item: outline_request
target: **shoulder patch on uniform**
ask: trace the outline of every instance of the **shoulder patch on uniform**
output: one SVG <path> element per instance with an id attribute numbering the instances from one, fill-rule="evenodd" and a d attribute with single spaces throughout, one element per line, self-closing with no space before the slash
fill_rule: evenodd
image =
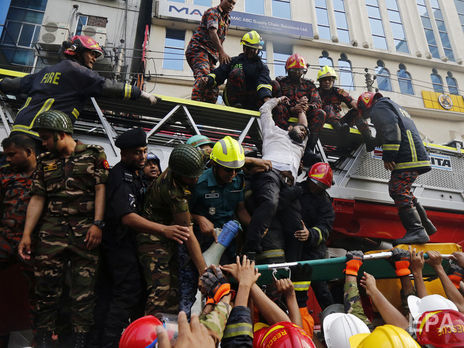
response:
<path id="1" fill-rule="evenodd" d="M 50 163 L 49 163 L 43 167 L 44 172 L 57 170 L 58 166 L 56 162 L 52 162 Z"/>
<path id="2" fill-rule="evenodd" d="M 39 161 L 40 160 L 48 159 L 46 158 L 50 156 L 51 156 L 51 152 L 44 152 L 42 153 L 38 156 Z"/>
<path id="3" fill-rule="evenodd" d="M 103 168 L 108 170 L 109 168 L 110 170 L 110 167 L 108 162 L 106 159 L 102 161 Z"/>

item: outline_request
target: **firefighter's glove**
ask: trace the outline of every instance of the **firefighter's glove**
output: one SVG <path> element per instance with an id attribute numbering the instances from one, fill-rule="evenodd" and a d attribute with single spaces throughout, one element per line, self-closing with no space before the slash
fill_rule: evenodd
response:
<path id="1" fill-rule="evenodd" d="M 222 298 L 230 293 L 230 285 L 227 281 L 219 267 L 213 265 L 206 270 L 203 274 L 200 279 L 200 289 L 202 293 L 208 297 L 207 303 L 218 303 Z"/>
<path id="2" fill-rule="evenodd" d="M 363 255 L 362 251 L 348 251 L 346 255 L 346 267 L 344 271 L 346 275 L 350 275 L 357 276 L 359 270 L 363 263 L 363 259 L 364 255 Z"/>
<path id="3" fill-rule="evenodd" d="M 448 276 L 458 290 L 460 287 L 460 283 L 464 278 L 464 269 L 458 265 L 454 263 L 450 263 L 450 268 Z"/>
<path id="4" fill-rule="evenodd" d="M 402 249 L 396 248 L 392 250 L 392 258 L 391 256 L 390 261 L 395 268 L 395 272 L 398 277 L 406 276 L 410 274 L 411 272 L 409 268 L 410 266 L 410 256 L 411 258 L 409 251 Z"/>

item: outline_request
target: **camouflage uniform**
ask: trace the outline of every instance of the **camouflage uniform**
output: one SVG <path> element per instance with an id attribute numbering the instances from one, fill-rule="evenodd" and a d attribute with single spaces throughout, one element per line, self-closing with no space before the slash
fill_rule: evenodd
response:
<path id="1" fill-rule="evenodd" d="M 37 169 L 34 175 L 31 194 L 46 197 L 44 212 L 38 226 L 37 240 L 33 248 L 34 254 L 34 273 L 36 278 L 35 293 L 37 298 L 36 307 L 36 329 L 49 331 L 54 329 L 63 285 L 64 271 L 65 266 L 70 262 L 71 285 L 70 294 L 72 301 L 72 324 L 75 332 L 88 332 L 93 322 L 94 296 L 95 275 L 98 261 L 98 249 L 88 250 L 85 245 L 84 240 L 88 231 L 94 220 L 95 185 L 105 184 L 108 174 L 108 165 L 104 151 L 99 145 L 86 145 L 78 142 L 74 152 L 68 159 L 57 158 L 50 152 L 43 153 L 39 158 Z"/>
<path id="2" fill-rule="evenodd" d="M 224 331 L 227 322 L 231 312 L 232 308 L 229 304 L 223 302 L 219 302 L 210 313 L 206 314 L 201 314 L 199 318 L 201 323 L 213 334 L 217 342 L 221 341 Z"/>
<path id="3" fill-rule="evenodd" d="M 152 314 L 159 312 L 178 314 L 179 309 L 179 280 L 178 247 L 176 242 L 159 234 L 138 233 L 136 237 L 139 259 L 141 263 L 147 287 L 147 301 L 145 309 L 146 314 Z M 143 214 L 148 220 L 167 225 L 172 225 L 175 214 L 190 212 L 187 199 L 192 194 L 187 188 L 176 181 L 169 167 L 150 187 L 146 195 Z"/>
<path id="4" fill-rule="evenodd" d="M 318 89 L 322 102 L 322 108 L 326 114 L 326 122 L 332 125 L 335 121 L 340 121 L 341 117 L 341 102 L 345 103 L 350 110 L 345 116 L 342 122 L 350 125 L 351 126 L 356 125 L 356 126 L 360 132 L 365 130 L 369 132 L 369 127 L 366 121 L 359 115 L 357 111 L 352 109 L 352 103 L 354 99 L 343 89 L 336 87 L 332 87 L 329 91 L 322 89 L 320 86 Z"/>
<path id="5" fill-rule="evenodd" d="M 363 321 L 367 325 L 371 325 L 370 321 L 365 314 L 361 301 L 359 291 L 356 282 L 345 282 L 344 287 L 344 299 L 345 313 L 354 315 Z"/>
<path id="6" fill-rule="evenodd" d="M 411 190 L 413 184 L 419 175 L 419 173 L 416 169 L 416 171 L 392 171 L 389 183 L 389 194 L 394 201 L 397 208 L 410 207 L 414 206 L 413 200 L 416 199 Z"/>
<path id="7" fill-rule="evenodd" d="M 0 264 L 8 261 L 17 255 L 17 248 L 23 233 L 27 207 L 30 197 L 30 190 L 32 182 L 32 176 L 24 176 L 23 174 L 14 172 L 8 165 L 0 168 L 0 213 L 1 217 L 0 232 Z"/>
<path id="8" fill-rule="evenodd" d="M 290 107 L 294 107 L 297 103 L 299 99 L 305 96 L 307 96 L 310 107 L 307 112 L 308 125 L 312 134 L 318 134 L 324 125 L 326 114 L 321 108 L 322 102 L 317 89 L 312 80 L 302 79 L 297 83 L 292 82 L 288 76 L 284 77 L 281 76 L 272 81 L 272 91 L 273 97 L 287 96 L 290 100 L 290 105 L 279 104 L 273 110 L 273 117 L 276 125 L 285 130 L 286 130 L 291 123 L 298 123 L 298 115 L 292 115 L 290 111 Z"/>
<path id="9" fill-rule="evenodd" d="M 190 41 L 185 53 L 187 61 L 193 72 L 195 80 L 191 99 L 201 101 L 212 103 L 216 103 L 218 97 L 219 91 L 217 86 L 211 89 L 201 88 L 199 84 L 200 78 L 209 74 L 214 67 L 219 58 L 218 52 L 211 40 L 209 36 L 209 30 L 213 28 L 217 29 L 217 34 L 221 43 L 225 40 L 230 22 L 230 18 L 229 14 L 225 13 L 220 6 L 209 9 L 203 13 L 200 25 L 193 35 Z"/>

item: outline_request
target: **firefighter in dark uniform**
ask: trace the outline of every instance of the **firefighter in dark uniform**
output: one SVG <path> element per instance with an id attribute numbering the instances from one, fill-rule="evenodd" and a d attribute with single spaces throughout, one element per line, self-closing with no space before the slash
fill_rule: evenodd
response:
<path id="1" fill-rule="evenodd" d="M 302 190 L 300 201 L 302 209 L 302 218 L 309 231 L 309 237 L 303 246 L 302 259 L 305 260 L 322 259 L 327 257 L 327 251 L 326 242 L 332 229 L 335 215 L 331 199 L 326 190 L 330 188 L 332 184 L 333 176 L 332 170 L 329 164 L 320 162 L 313 165 L 309 171 L 307 180 L 299 185 Z M 318 281 L 313 281 L 311 285 L 315 293 L 317 299 L 322 309 L 334 303 L 333 299 L 326 282 Z M 297 297 L 300 307 L 306 307 L 307 293 L 300 297 L 297 290 Z"/>
<path id="2" fill-rule="evenodd" d="M 102 56 L 103 50 L 95 40 L 86 36 L 74 36 L 71 41 L 64 42 L 62 48 L 65 59 L 55 65 L 47 67 L 34 74 L 28 75 L 22 78 L 16 78 L 12 79 L 6 78 L 0 81 L 0 91 L 11 94 L 27 94 L 27 98 L 24 104 L 17 113 L 13 127 L 11 132 L 22 132 L 30 135 L 38 139 L 38 134 L 32 130 L 34 122 L 39 114 L 50 109 L 59 110 L 67 114 L 73 124 L 76 121 L 89 98 L 95 96 L 101 96 L 125 99 L 136 99 L 140 97 L 148 100 L 152 104 L 156 103 L 156 97 L 141 90 L 135 86 L 105 79 L 96 72 L 92 71 L 94 65 L 97 59 Z"/>
<path id="3" fill-rule="evenodd" d="M 379 93 L 365 92 L 358 97 L 358 109 L 365 119 L 370 118 L 376 130 L 376 142 L 382 146 L 383 152 L 382 158 L 384 162 L 384 168 L 392 172 L 389 183 L 389 193 L 398 209 L 400 219 L 406 230 L 405 237 L 394 241 L 394 244 L 421 244 L 429 242 L 429 235 L 437 231 L 427 217 L 426 212 L 414 196 L 411 190 L 414 182 L 418 176 L 431 170 L 430 160 L 417 129 L 409 114 L 397 104 Z"/>
<path id="4" fill-rule="evenodd" d="M 266 101 L 272 96 L 272 91 L 271 80 L 269 74 L 269 70 L 260 57 L 259 52 L 263 47 L 263 42 L 260 35 L 255 31 L 250 31 L 243 36 L 241 40 L 243 47 L 243 52 L 239 56 L 233 57 L 229 63 L 221 65 L 205 77 L 202 78 L 202 87 L 208 89 L 214 88 L 222 84 L 227 80 L 227 82 L 224 93 L 224 101 L 226 105 L 254 110 L 258 110 L 259 106 Z"/>
<path id="5" fill-rule="evenodd" d="M 185 227 L 175 226 L 165 226 L 147 220 L 141 216 L 146 188 L 142 174 L 147 154 L 147 142 L 145 132 L 140 128 L 134 128 L 120 135 L 116 140 L 116 144 L 121 150 L 121 161 L 111 169 L 107 184 L 107 199 L 102 248 L 102 264 L 101 264 L 96 315 L 96 324 L 92 343 L 94 347 L 113 347 L 117 348 L 122 330 L 129 324 L 129 319 L 133 320 L 137 318 L 136 308 L 143 300 L 144 287 L 142 275 L 138 260 L 135 239 L 137 233 L 144 232 L 150 234 L 159 233 L 167 229 L 184 231 Z"/>

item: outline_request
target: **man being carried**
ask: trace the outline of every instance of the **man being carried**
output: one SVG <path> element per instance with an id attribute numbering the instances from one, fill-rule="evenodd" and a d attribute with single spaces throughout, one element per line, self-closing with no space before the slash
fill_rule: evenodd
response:
<path id="1" fill-rule="evenodd" d="M 272 161 L 272 171 L 253 174 L 251 185 L 256 206 L 247 233 L 246 247 L 248 251 L 262 252 L 261 240 L 270 226 L 279 206 L 279 195 L 294 186 L 308 137 L 307 121 L 304 106 L 298 116 L 298 123 L 289 126 L 287 131 L 282 129 L 275 124 L 272 118 L 272 110 L 280 103 L 288 103 L 288 97 L 272 98 L 260 108 L 261 116 L 259 120 L 262 132 L 263 140 L 263 159 Z M 302 244 L 297 238 L 295 234 L 302 229 L 302 225 L 298 201 L 296 200 L 279 210 L 279 218 L 284 224 L 286 243 L 286 250 L 295 250 L 289 255 L 294 259 L 298 259 Z"/>
<path id="2" fill-rule="evenodd" d="M 191 99 L 201 101 L 212 103 L 216 103 L 219 91 L 217 86 L 209 90 L 202 89 L 200 85 L 201 77 L 209 74 L 218 60 L 222 64 L 229 64 L 230 58 L 222 47 L 227 34 L 230 22 L 230 13 L 235 6 L 236 0 L 221 0 L 219 6 L 211 8 L 204 12 L 201 20 L 200 25 L 194 33 L 190 41 L 185 53 L 187 61 L 193 72 L 195 80 Z"/>
<path id="3" fill-rule="evenodd" d="M 264 44 L 259 34 L 254 30 L 247 33 L 242 37 L 241 42 L 243 46 L 243 52 L 239 56 L 233 57 L 229 63 L 223 64 L 206 76 L 202 78 L 201 87 L 209 90 L 223 84 L 226 79 L 227 82 L 224 93 L 224 101 L 226 105 L 254 110 L 258 109 L 261 102 L 266 101 L 272 96 L 272 87 L 268 68 L 263 62 L 259 54 Z"/>

